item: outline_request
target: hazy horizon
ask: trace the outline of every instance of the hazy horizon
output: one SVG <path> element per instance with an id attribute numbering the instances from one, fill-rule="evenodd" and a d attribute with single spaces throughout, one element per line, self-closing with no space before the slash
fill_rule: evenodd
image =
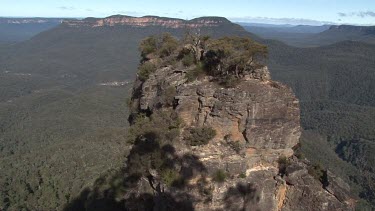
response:
<path id="1" fill-rule="evenodd" d="M 97 17 L 93 16 L 81 17 L 54 17 L 32 16 L 0 16 L 0 18 L 8 18 L 23 19 L 21 18 L 28 19 L 38 18 L 49 19 L 76 19 L 81 20 L 87 18 L 105 18 L 116 15 L 120 15 L 132 17 L 136 17 L 153 16 L 168 18 L 173 18 L 187 20 L 191 20 L 195 18 L 206 17 L 223 17 L 235 23 L 241 24 L 268 25 L 292 26 L 306 25 L 307 26 L 313 26 L 336 25 L 343 25 L 366 26 L 375 26 L 375 24 L 364 24 L 342 23 L 338 23 L 325 21 L 305 20 L 301 19 L 287 20 L 284 18 L 277 19 L 261 18 L 244 19 L 244 20 L 239 19 L 235 19 L 222 16 L 199 16 L 187 19 L 179 18 L 180 17 L 167 16 L 149 15 L 135 16 L 123 14 L 114 14 L 109 16 Z"/>
<path id="2" fill-rule="evenodd" d="M 0 0 L 1 5 L 0 13 L 4 17 L 21 17 L 25 18 L 30 17 L 69 18 L 76 18 L 95 17 L 102 18 L 117 14 L 126 15 L 137 17 L 148 15 L 186 19 L 191 19 L 204 16 L 216 16 L 225 17 L 234 22 L 242 22 L 272 24 L 313 25 L 336 24 L 367 25 L 374 25 L 375 21 L 375 3 L 370 0 L 360 0 L 356 1 L 344 0 L 333 0 L 328 2 L 324 0 L 308 1 L 310 0 L 292 0 L 287 2 L 279 0 L 274 1 L 268 0 L 253 0 L 251 1 L 239 0 L 220 2 L 210 0 L 203 2 L 195 0 L 187 2 L 163 1 L 154 2 L 156 1 L 147 0 L 140 2 L 109 0 L 105 2 L 101 1 L 75 0 L 54 1 L 34 0 L 29 1 L 21 0 L 16 2 L 8 0 Z"/>

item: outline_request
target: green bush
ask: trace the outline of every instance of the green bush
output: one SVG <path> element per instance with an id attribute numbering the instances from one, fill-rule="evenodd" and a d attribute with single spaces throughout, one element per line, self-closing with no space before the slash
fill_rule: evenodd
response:
<path id="1" fill-rule="evenodd" d="M 131 126 L 128 131 L 128 135 L 127 140 L 129 143 L 133 143 L 140 137 L 144 137 L 148 134 L 154 134 L 154 137 L 150 137 L 154 140 L 158 141 L 161 145 L 167 143 L 173 143 L 178 136 L 179 138 L 180 130 L 180 125 L 182 124 L 182 120 L 181 120 L 176 112 L 169 110 L 165 110 L 163 111 L 159 111 L 155 112 L 149 117 L 143 114 L 139 114 L 135 119 L 133 124 Z"/>
<path id="2" fill-rule="evenodd" d="M 178 63 L 177 59 L 173 57 L 167 57 L 169 58 L 164 58 L 162 61 L 162 66 L 173 66 L 171 67 L 176 68 Z"/>
<path id="3" fill-rule="evenodd" d="M 255 42 L 249 38 L 231 37 L 224 37 L 219 39 L 213 39 L 209 40 L 208 48 L 203 59 L 206 67 L 210 75 L 221 77 L 229 74 L 238 77 L 236 78 L 242 77 L 246 74 L 260 67 L 264 66 L 263 63 L 268 54 L 267 47 Z"/>
<path id="4" fill-rule="evenodd" d="M 138 76 L 141 81 L 144 81 L 148 79 L 150 74 L 156 71 L 156 67 L 153 63 L 149 62 L 147 62 L 143 63 L 143 64 L 139 66 L 138 72 Z"/>
<path id="5" fill-rule="evenodd" d="M 279 168 L 279 173 L 281 176 L 285 175 L 286 171 L 286 168 L 290 165 L 290 161 L 286 158 L 288 157 L 282 156 L 280 156 L 278 160 Z"/>
<path id="6" fill-rule="evenodd" d="M 161 58 L 166 57 L 172 55 L 173 52 L 178 49 L 179 44 L 178 40 L 168 33 L 166 33 L 162 35 L 161 42 L 161 46 L 159 51 L 159 55 Z"/>
<path id="7" fill-rule="evenodd" d="M 241 152 L 242 148 L 242 147 L 239 141 L 230 141 L 229 144 L 230 147 L 239 154 Z"/>
<path id="8" fill-rule="evenodd" d="M 315 164 L 311 166 L 308 169 L 308 173 L 316 179 L 322 182 L 324 174 L 324 171 L 321 165 L 319 164 Z"/>
<path id="9" fill-rule="evenodd" d="M 165 169 L 161 171 L 161 178 L 164 183 L 169 187 L 173 186 L 175 182 L 179 181 L 180 176 L 178 172 L 174 169 Z"/>
<path id="10" fill-rule="evenodd" d="M 129 110 L 131 110 L 133 103 L 131 98 L 129 97 L 125 99 L 126 105 Z"/>
<path id="11" fill-rule="evenodd" d="M 206 75 L 205 71 L 204 70 L 203 65 L 199 63 L 196 67 L 191 70 L 190 70 L 186 73 L 186 77 L 189 83 L 190 82 L 191 82 L 202 77 Z"/>
<path id="12" fill-rule="evenodd" d="M 220 183 L 226 182 L 225 181 L 227 177 L 227 175 L 225 171 L 221 169 L 217 170 L 212 176 L 212 180 L 215 182 Z"/>
<path id="13" fill-rule="evenodd" d="M 240 80 L 241 79 L 236 78 L 234 75 L 227 75 L 227 76 L 220 78 L 219 83 L 226 88 L 233 88 L 239 84 Z"/>
<path id="14" fill-rule="evenodd" d="M 194 128 L 190 129 L 188 136 L 186 138 L 190 145 L 193 146 L 199 146 L 208 144 L 210 140 L 212 140 L 216 135 L 216 131 L 210 127 L 201 127 L 197 128 Z"/>
<path id="15" fill-rule="evenodd" d="M 187 53 L 189 54 L 185 54 L 182 59 L 182 61 L 181 59 L 183 65 L 186 67 L 188 67 L 194 64 L 195 62 L 195 56 L 191 53 Z"/>
<path id="16" fill-rule="evenodd" d="M 155 36 L 151 36 L 141 41 L 139 49 L 143 58 L 146 58 L 148 54 L 155 53 L 157 50 L 157 38 Z"/>
<path id="17" fill-rule="evenodd" d="M 160 36 L 152 36 L 145 39 L 141 41 L 139 49 L 140 49 L 143 60 L 146 61 L 150 59 L 148 55 L 153 54 L 151 57 L 155 58 L 158 57 L 162 58 L 167 57 L 173 54 L 173 52 L 177 50 L 179 44 L 178 40 L 168 33 L 165 33 Z"/>
<path id="18" fill-rule="evenodd" d="M 163 99 L 163 104 L 166 106 L 173 106 L 174 102 L 174 98 L 176 95 L 176 88 L 173 86 L 171 86 L 169 87 L 163 91 L 163 95 L 162 93 Z"/>
<path id="19" fill-rule="evenodd" d="M 212 201 L 213 193 L 213 188 L 212 184 L 208 181 L 207 181 L 205 177 L 201 177 L 197 182 L 198 189 L 199 193 L 203 196 L 202 201 L 203 199 L 205 203 L 211 202 Z"/>
<path id="20" fill-rule="evenodd" d="M 329 184 L 327 173 L 327 171 L 323 169 L 323 168 L 320 164 L 316 164 L 311 166 L 308 168 L 308 173 L 314 177 L 314 178 L 318 180 L 322 183 L 323 187 L 327 187 Z"/>
<path id="21" fill-rule="evenodd" d="M 239 178 L 246 178 L 246 173 L 241 173 L 239 176 Z"/>
<path id="22" fill-rule="evenodd" d="M 301 159 L 305 159 L 305 155 L 299 150 L 300 151 L 296 151 L 294 154 L 297 158 L 303 160 Z"/>

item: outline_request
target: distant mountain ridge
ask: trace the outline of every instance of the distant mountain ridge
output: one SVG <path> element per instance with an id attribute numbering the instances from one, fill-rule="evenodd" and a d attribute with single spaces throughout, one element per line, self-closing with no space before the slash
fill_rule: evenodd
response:
<path id="1" fill-rule="evenodd" d="M 246 29 L 249 29 L 249 31 L 264 33 L 315 33 L 319 33 L 329 29 L 332 25 L 311 26 L 313 25 L 287 25 L 289 24 L 281 25 L 268 24 L 248 23 L 238 23 Z"/>
<path id="2" fill-rule="evenodd" d="M 368 34 L 374 34 L 375 36 L 375 26 L 363 26 L 345 25 L 333 25 L 327 30 L 329 31 L 333 31 L 350 32 L 356 32 Z"/>
<path id="3" fill-rule="evenodd" d="M 272 25 L 269 26 L 265 25 L 261 26 L 251 25 L 246 25 L 242 24 L 246 30 L 255 34 L 265 39 L 272 39 L 281 41 L 289 45 L 300 47 L 315 47 L 333 44 L 338 42 L 345 41 L 356 41 L 368 43 L 373 44 L 375 43 L 375 26 L 365 26 L 343 25 L 339 25 L 307 26 L 302 25 L 293 27 L 287 26 L 282 26 L 276 27 Z"/>
<path id="4" fill-rule="evenodd" d="M 72 27 L 89 27 L 96 28 L 94 27 L 115 26 L 128 26 L 139 27 L 158 26 L 162 26 L 168 28 L 192 28 L 209 27 L 213 27 L 218 26 L 222 24 L 232 24 L 228 19 L 220 17 L 206 17 L 198 18 L 190 20 L 186 20 L 174 18 L 169 18 L 154 16 L 150 16 L 136 17 L 128 16 L 116 15 L 100 19 L 98 18 L 88 18 L 81 20 L 71 20 L 63 21 L 64 25 Z"/>
<path id="5" fill-rule="evenodd" d="M 28 39 L 36 35 L 41 32 L 48 30 L 61 24 L 64 19 L 62 18 L 0 18 L 0 43 L 9 43 L 23 41 Z"/>
<path id="6" fill-rule="evenodd" d="M 63 18 L 26 18 L 1 18 L 0 16 L 0 24 L 26 24 L 37 23 L 39 24 L 44 23 L 60 23 L 65 19 Z"/>
<path id="7" fill-rule="evenodd" d="M 324 45 L 331 44 L 342 41 L 356 41 L 368 43 L 375 44 L 375 26 L 363 26 L 343 25 L 340 25 L 336 26 L 332 26 L 327 30 L 313 36 L 309 39 L 309 42 L 313 45 L 319 45 L 317 44 Z"/>

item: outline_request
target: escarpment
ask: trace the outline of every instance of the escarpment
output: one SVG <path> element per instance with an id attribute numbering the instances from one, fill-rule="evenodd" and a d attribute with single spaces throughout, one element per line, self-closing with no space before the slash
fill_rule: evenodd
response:
<path id="1" fill-rule="evenodd" d="M 160 26 L 168 28 L 177 29 L 190 28 L 213 27 L 218 26 L 223 24 L 227 24 L 231 23 L 225 18 L 211 17 L 198 18 L 191 20 L 187 21 L 182 19 L 170 18 L 166 18 L 154 16 L 135 17 L 127 16 L 117 15 L 101 19 L 95 18 L 88 18 L 81 20 L 69 20 L 62 22 L 66 25 L 72 27 L 80 27 L 84 26 L 93 28 L 102 27 L 124 26 L 128 26 L 140 28 L 152 26 Z"/>
<path id="2" fill-rule="evenodd" d="M 132 209 L 177 210 L 284 210 L 353 210 L 353 201 L 349 195 L 350 191 L 346 184 L 326 171 L 311 166 L 307 160 L 300 160 L 294 155 L 293 148 L 297 146 L 301 132 L 299 103 L 290 88 L 276 81 L 272 81 L 267 67 L 262 61 L 265 52 L 263 47 L 246 38 L 225 38 L 214 40 L 197 35 L 178 41 L 167 35 L 161 38 L 150 38 L 141 44 L 143 58 L 138 78 L 134 86 L 133 96 L 130 105 L 133 114 L 129 118 L 133 126 L 130 131 L 134 146 L 127 161 L 128 179 L 133 182 L 129 189 L 127 206 Z M 167 46 L 159 40 L 168 41 L 168 52 L 163 50 Z M 139 205 L 138 199 L 145 203 Z"/>

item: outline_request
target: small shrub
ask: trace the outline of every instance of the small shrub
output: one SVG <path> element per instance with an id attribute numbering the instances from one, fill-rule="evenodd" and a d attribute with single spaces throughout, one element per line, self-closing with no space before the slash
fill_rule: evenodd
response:
<path id="1" fill-rule="evenodd" d="M 179 174 L 176 170 L 172 169 L 165 169 L 161 171 L 161 178 L 164 183 L 169 187 L 171 187 L 175 182 L 179 180 Z"/>
<path id="2" fill-rule="evenodd" d="M 214 182 L 221 183 L 225 182 L 225 181 L 227 177 L 227 175 L 224 170 L 220 169 L 218 170 L 212 175 L 212 179 Z"/>
<path id="3" fill-rule="evenodd" d="M 162 35 L 161 41 L 161 48 L 160 46 L 159 54 L 161 58 L 166 57 L 172 55 L 173 52 L 177 49 L 179 44 L 178 40 L 171 35 L 172 34 L 166 33 Z"/>
<path id="4" fill-rule="evenodd" d="M 232 135 L 230 134 L 228 134 L 224 136 L 224 140 L 227 142 L 231 142 L 232 138 Z"/>
<path id="5" fill-rule="evenodd" d="M 246 178 L 246 173 L 241 173 L 239 176 L 239 178 Z"/>
<path id="6" fill-rule="evenodd" d="M 308 173 L 315 178 L 319 180 L 323 175 L 323 171 L 321 166 L 320 164 L 316 164 L 311 166 L 308 168 Z"/>
<path id="7" fill-rule="evenodd" d="M 228 75 L 224 77 L 219 80 L 219 84 L 225 87 L 226 88 L 233 88 L 239 84 L 240 81 L 241 80 L 232 75 Z"/>
<path id="8" fill-rule="evenodd" d="M 127 108 L 129 108 L 129 110 L 131 110 L 133 103 L 131 98 L 126 98 L 126 100 L 125 100 Z"/>
<path id="9" fill-rule="evenodd" d="M 299 150 L 300 151 L 297 151 L 293 154 L 299 159 L 305 159 L 305 155 Z"/>
<path id="10" fill-rule="evenodd" d="M 187 67 L 188 67 L 194 64 L 195 62 L 195 56 L 191 53 L 187 53 L 189 54 L 184 55 L 181 61 L 184 66 Z"/>
<path id="11" fill-rule="evenodd" d="M 178 62 L 175 58 L 171 57 L 169 57 L 164 59 L 163 59 L 161 63 L 163 67 L 164 66 L 171 66 L 175 68 L 177 66 Z"/>
<path id="12" fill-rule="evenodd" d="M 303 153 L 302 152 L 302 147 L 301 143 L 299 143 L 292 148 L 294 151 L 294 155 L 299 159 L 304 159 L 305 157 Z"/>
<path id="13" fill-rule="evenodd" d="M 143 64 L 139 66 L 138 72 L 138 76 L 141 81 L 144 81 L 148 79 L 150 74 L 156 71 L 156 67 L 153 63 L 149 62 L 147 62 L 143 63 Z"/>
<path id="14" fill-rule="evenodd" d="M 197 182 L 198 189 L 200 194 L 204 197 L 204 202 L 207 203 L 211 202 L 212 201 L 213 193 L 213 188 L 211 184 L 206 179 L 206 177 L 201 177 Z"/>
<path id="15" fill-rule="evenodd" d="M 151 140 L 156 140 L 162 145 L 168 143 L 172 143 L 179 136 L 180 132 L 180 127 L 183 121 L 179 117 L 177 113 L 172 110 L 166 110 L 162 111 L 156 111 L 149 117 L 145 114 L 141 114 L 134 116 L 134 120 L 131 126 L 128 131 L 127 139 L 129 143 L 134 143 L 140 137 L 147 137 Z M 148 134 L 153 134 L 153 137 L 152 137 Z"/>
<path id="16" fill-rule="evenodd" d="M 206 74 L 202 65 L 202 64 L 199 63 L 195 68 L 191 70 L 186 73 L 186 77 L 189 83 L 190 82 L 191 82 L 202 77 Z"/>
<path id="17" fill-rule="evenodd" d="M 212 140 L 216 135 L 216 131 L 210 127 L 202 127 L 198 128 L 194 128 L 190 129 L 190 133 L 188 135 L 187 140 L 191 146 L 199 146 L 208 144 L 210 140 Z"/>
<path id="18" fill-rule="evenodd" d="M 320 181 L 323 185 L 324 186 L 328 186 L 329 182 L 328 181 L 327 175 L 327 171 L 324 170 L 320 164 L 316 164 L 311 166 L 308 168 L 308 173 L 316 179 Z"/>
<path id="19" fill-rule="evenodd" d="M 140 45 L 139 49 L 140 47 L 141 54 L 143 58 L 146 58 L 148 54 L 151 54 L 156 52 L 157 50 L 157 38 L 153 36 L 151 36 L 141 41 Z"/>
<path id="20" fill-rule="evenodd" d="M 173 106 L 174 102 L 174 98 L 176 95 L 176 88 L 173 86 L 172 86 L 168 87 L 168 88 L 164 90 L 164 92 L 162 96 L 163 96 L 163 104 L 166 106 Z"/>
<path id="21" fill-rule="evenodd" d="M 286 158 L 288 157 L 282 156 L 281 157 L 280 156 L 278 160 L 279 168 L 279 173 L 282 177 L 283 176 L 286 174 L 286 170 L 289 165 L 290 165 L 290 161 Z"/>
<path id="22" fill-rule="evenodd" d="M 230 141 L 229 144 L 230 147 L 239 154 L 241 152 L 242 148 L 242 147 L 239 141 Z"/>
<path id="23" fill-rule="evenodd" d="M 141 41 L 139 49 L 140 49 L 142 58 L 142 61 L 146 61 L 152 58 L 163 58 L 171 56 L 177 49 L 179 45 L 179 43 L 177 39 L 168 33 L 165 33 L 159 36 L 152 36 L 145 39 Z"/>

